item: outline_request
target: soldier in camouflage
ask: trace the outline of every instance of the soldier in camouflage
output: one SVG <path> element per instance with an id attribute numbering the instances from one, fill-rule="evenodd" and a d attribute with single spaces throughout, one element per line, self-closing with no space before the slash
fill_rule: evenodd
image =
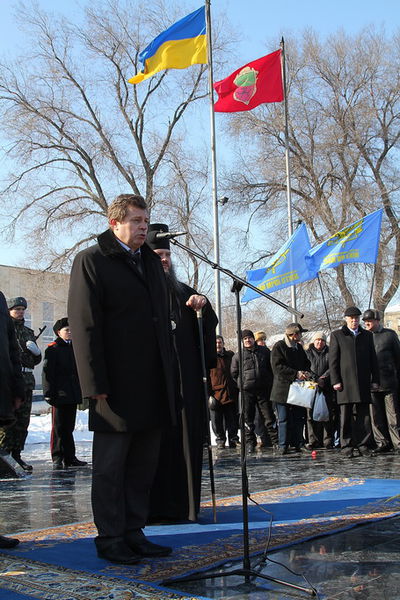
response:
<path id="1" fill-rule="evenodd" d="M 35 365 L 39 364 L 41 360 L 41 352 L 36 343 L 36 337 L 33 330 L 25 326 L 24 321 L 24 314 L 27 307 L 27 302 L 25 298 L 21 297 L 12 298 L 7 301 L 8 308 L 13 321 L 19 350 L 25 387 L 25 400 L 20 407 L 15 412 L 16 420 L 15 424 L 7 428 L 0 428 L 0 447 L 10 453 L 12 456 L 24 470 L 32 471 L 32 466 L 27 464 L 21 457 L 28 431 L 32 404 L 32 392 L 35 386 L 35 382 L 33 371 Z"/>

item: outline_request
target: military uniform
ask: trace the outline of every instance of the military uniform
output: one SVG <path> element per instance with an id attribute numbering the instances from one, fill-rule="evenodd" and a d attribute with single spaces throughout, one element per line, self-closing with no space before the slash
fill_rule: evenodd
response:
<path id="1" fill-rule="evenodd" d="M 23 450 L 28 431 L 32 404 L 32 392 L 35 386 L 35 381 L 33 371 L 35 365 L 39 364 L 41 360 L 41 354 L 35 355 L 27 348 L 26 344 L 28 340 L 35 342 L 36 338 L 34 331 L 24 325 L 24 319 L 19 320 L 12 318 L 15 330 L 19 352 L 19 356 L 21 363 L 25 389 L 25 400 L 15 412 L 16 421 L 11 427 L 5 428 L 0 428 L 0 448 L 12 453 L 19 454 Z M 15 300 L 25 300 L 21 298 Z M 25 304 L 21 303 L 22 307 Z"/>

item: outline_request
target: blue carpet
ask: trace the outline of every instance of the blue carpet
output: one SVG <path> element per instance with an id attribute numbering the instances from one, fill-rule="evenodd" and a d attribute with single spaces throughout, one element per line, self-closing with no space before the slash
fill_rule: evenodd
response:
<path id="1" fill-rule="evenodd" d="M 93 539 L 95 532 L 93 523 L 81 523 L 17 535 L 22 542 L 16 549 L 1 553 L 0 582 L 0 599 L 21 600 L 32 597 L 47 600 L 71 600 L 80 596 L 74 591 L 78 584 L 86 589 L 85 599 L 111 598 L 126 598 L 126 589 L 140 591 L 140 598 L 162 600 L 186 597 L 159 585 L 166 579 L 213 567 L 226 561 L 242 558 L 242 519 L 241 496 L 218 500 L 217 523 L 213 523 L 211 506 L 204 505 L 199 523 L 146 527 L 146 535 L 155 542 L 171 546 L 175 549 L 171 557 L 156 559 L 143 559 L 140 564 L 129 567 L 111 564 L 97 557 L 94 548 Z M 252 554 L 263 551 L 268 533 L 270 512 L 273 516 L 271 549 L 279 548 L 311 538 L 329 534 L 363 523 L 400 514 L 400 500 L 386 500 L 400 492 L 400 481 L 383 479 L 375 480 L 327 478 L 321 481 L 256 493 L 251 496 L 260 506 L 249 503 L 250 550 Z"/>

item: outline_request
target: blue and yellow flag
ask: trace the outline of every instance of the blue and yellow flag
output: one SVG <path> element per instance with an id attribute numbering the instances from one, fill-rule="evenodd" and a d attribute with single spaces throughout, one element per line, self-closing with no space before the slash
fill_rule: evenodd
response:
<path id="1" fill-rule="evenodd" d="M 311 247 L 306 226 L 303 223 L 293 234 L 289 239 L 274 255 L 265 268 L 247 271 L 247 281 L 261 290 L 269 293 L 316 278 L 317 272 L 310 270 L 310 264 L 306 258 Z M 246 302 L 261 296 L 248 287 L 242 298 L 241 302 Z"/>
<path id="2" fill-rule="evenodd" d="M 204 6 L 188 15 L 177 22 L 156 37 L 139 55 L 139 60 L 144 66 L 144 70 L 127 81 L 133 84 L 138 83 L 152 76 L 161 70 L 173 68 L 176 69 L 183 69 L 195 64 L 207 64 L 207 50 L 205 8 Z"/>
<path id="3" fill-rule="evenodd" d="M 312 248 L 309 254 L 311 266 L 309 267 L 317 272 L 325 269 L 339 266 L 340 264 L 351 263 L 376 263 L 379 245 L 379 241 L 383 209 L 379 209 L 346 227 L 336 233 L 327 240 Z"/>

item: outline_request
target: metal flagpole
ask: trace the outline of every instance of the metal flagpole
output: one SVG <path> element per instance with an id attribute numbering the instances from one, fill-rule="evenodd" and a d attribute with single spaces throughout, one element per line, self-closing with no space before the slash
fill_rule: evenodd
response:
<path id="1" fill-rule="evenodd" d="M 374 264 L 373 275 L 371 285 L 369 301 L 368 306 L 369 308 L 372 307 L 373 290 L 374 288 L 376 272 L 376 261 Z"/>
<path id="2" fill-rule="evenodd" d="M 327 320 L 329 331 L 332 331 L 328 313 L 324 295 L 321 281 L 319 275 L 319 273 L 317 273 L 317 278 L 319 285 L 323 303 Z"/>
<path id="3" fill-rule="evenodd" d="M 285 125 L 284 129 L 285 137 L 285 160 L 286 166 L 287 200 L 288 226 L 289 238 L 293 233 L 293 219 L 292 210 L 291 187 L 291 180 L 289 156 L 289 145 L 288 122 L 288 105 L 286 81 L 285 47 L 284 38 L 282 37 L 280 45 L 282 50 L 282 62 L 281 60 L 282 77 L 284 92 L 284 105 Z M 290 286 L 291 298 L 291 304 L 294 309 L 296 309 L 296 291 L 295 286 Z M 295 322 L 297 319 L 295 315 Z"/>
<path id="4" fill-rule="evenodd" d="M 212 177 L 212 192 L 213 212 L 214 234 L 214 262 L 219 264 L 220 260 L 219 243 L 219 229 L 218 208 L 217 185 L 216 147 L 215 124 L 214 101 L 213 76 L 212 45 L 211 27 L 210 0 L 205 0 L 206 10 L 207 49 L 208 65 L 208 86 L 210 109 L 210 131 L 211 153 Z M 220 281 L 220 274 L 217 269 L 214 274 L 215 288 L 215 306 L 218 319 L 217 333 L 221 334 L 222 328 L 221 296 Z"/>

